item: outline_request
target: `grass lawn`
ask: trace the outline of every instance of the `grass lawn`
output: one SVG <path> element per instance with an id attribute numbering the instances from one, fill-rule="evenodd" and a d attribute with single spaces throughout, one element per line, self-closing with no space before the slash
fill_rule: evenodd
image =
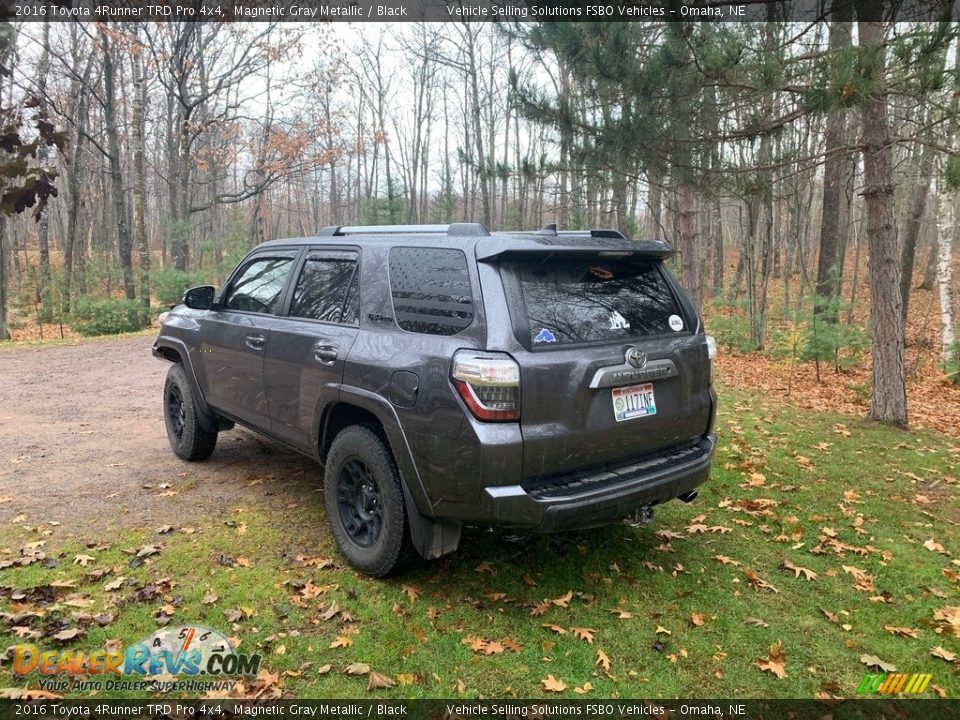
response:
<path id="1" fill-rule="evenodd" d="M 720 443 L 712 477 L 692 506 L 674 502 L 657 510 L 654 526 L 640 530 L 621 526 L 567 535 L 539 536 L 467 528 L 457 555 L 429 564 L 421 563 L 396 580 L 378 581 L 359 576 L 344 566 L 325 527 L 319 492 L 281 513 L 253 506 L 235 507 L 229 516 L 197 518 L 195 526 L 72 539 L 30 517 L 0 528 L 0 560 L 16 560 L 22 553 L 43 552 L 48 560 L 0 569 L 0 643 L 90 651 L 118 639 L 130 645 L 156 632 L 160 622 L 206 624 L 237 640 L 240 652 L 259 652 L 266 672 L 245 684 L 244 692 L 295 697 L 612 697 L 851 697 L 866 672 L 882 672 L 881 662 L 904 672 L 934 674 L 924 697 L 960 697 L 960 679 L 952 653 L 960 654 L 960 509 L 957 505 L 960 441 L 947 436 L 864 426 L 847 417 L 803 411 L 721 387 Z M 149 544 L 161 548 L 132 568 L 131 552 Z M 3 685 L 13 685 L 9 653 L 3 663 Z M 189 502 L 189 487 L 170 502 Z"/>

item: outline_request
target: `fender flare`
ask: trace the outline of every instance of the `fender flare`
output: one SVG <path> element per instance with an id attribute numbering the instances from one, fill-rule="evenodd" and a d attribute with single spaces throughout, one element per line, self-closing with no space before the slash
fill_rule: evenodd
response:
<path id="1" fill-rule="evenodd" d="M 369 412 L 377 418 L 382 427 L 400 474 L 400 481 L 406 507 L 412 543 L 423 559 L 434 559 L 455 551 L 458 547 L 461 531 L 461 522 L 435 517 L 432 504 L 418 472 L 407 440 L 394 407 L 382 397 L 371 392 L 353 387 L 345 387 L 341 385 L 337 402 L 353 405 Z M 326 429 L 318 424 L 317 448 Z"/>
<path id="2" fill-rule="evenodd" d="M 168 362 L 174 362 L 163 354 L 162 349 L 167 348 L 177 353 L 186 372 L 197 407 L 199 424 L 206 432 L 216 432 L 224 428 L 218 417 L 206 402 L 199 385 L 187 346 L 182 340 L 168 336 L 160 336 L 156 341 L 152 349 L 153 355 Z"/>

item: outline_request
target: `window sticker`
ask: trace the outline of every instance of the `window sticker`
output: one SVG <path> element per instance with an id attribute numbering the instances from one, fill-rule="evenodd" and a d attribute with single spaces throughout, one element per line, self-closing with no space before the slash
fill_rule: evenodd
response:
<path id="1" fill-rule="evenodd" d="M 668 321 L 670 328 L 676 332 L 682 331 L 683 327 L 683 321 L 677 314 L 673 314 L 669 317 Z"/>
<path id="2" fill-rule="evenodd" d="M 615 310 L 611 312 L 609 319 L 610 325 L 609 329 L 613 330 L 628 329 L 630 328 L 630 323 L 617 311 Z M 671 321 L 671 327 L 672 325 L 672 319 Z"/>
<path id="3" fill-rule="evenodd" d="M 543 327 L 535 337 L 534 340 L 535 343 L 552 343 L 556 342 L 556 338 L 554 334 L 549 330 Z"/>

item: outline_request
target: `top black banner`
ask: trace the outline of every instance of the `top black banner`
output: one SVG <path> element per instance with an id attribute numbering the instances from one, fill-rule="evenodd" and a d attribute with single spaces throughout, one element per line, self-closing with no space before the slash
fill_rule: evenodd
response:
<path id="1" fill-rule="evenodd" d="M 732 0 L 654 0 L 650 1 L 586 2 L 574 0 L 101 0 L 14 0 L 0 14 L 17 21 L 84 21 L 292 22 L 544 22 L 764 22 L 777 21 L 814 22 L 830 19 L 841 3 L 850 5 L 857 20 L 912 22 L 960 21 L 960 2 L 953 0 L 758 0 L 743 2 Z"/>

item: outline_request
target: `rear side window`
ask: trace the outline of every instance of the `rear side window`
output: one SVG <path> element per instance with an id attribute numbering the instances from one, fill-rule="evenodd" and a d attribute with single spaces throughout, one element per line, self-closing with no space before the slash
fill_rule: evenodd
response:
<path id="1" fill-rule="evenodd" d="M 548 256 L 541 260 L 506 261 L 504 268 L 518 287 L 522 302 L 510 307 L 515 326 L 521 334 L 529 333 L 529 340 L 533 348 L 629 339 L 676 332 L 684 328 L 674 297 L 656 261 L 639 258 L 563 258 Z"/>
<path id="2" fill-rule="evenodd" d="M 237 277 L 232 284 L 225 305 L 227 309 L 241 311 L 263 313 L 276 313 L 279 309 L 279 302 L 289 274 L 292 268 L 293 258 L 258 258 L 250 262 Z"/>
<path id="3" fill-rule="evenodd" d="M 412 332 L 434 335 L 453 335 L 470 325 L 473 318 L 473 303 L 466 257 L 463 251 L 452 249 L 416 248 L 393 248 L 389 255 L 390 284 L 396 322 L 401 329 Z"/>
<path id="4" fill-rule="evenodd" d="M 341 324 L 356 324 L 358 320 L 358 286 L 357 263 L 355 257 L 327 257 L 319 253 L 311 253 L 306 260 L 295 288 L 290 310 L 290 316 L 306 318 Z"/>

